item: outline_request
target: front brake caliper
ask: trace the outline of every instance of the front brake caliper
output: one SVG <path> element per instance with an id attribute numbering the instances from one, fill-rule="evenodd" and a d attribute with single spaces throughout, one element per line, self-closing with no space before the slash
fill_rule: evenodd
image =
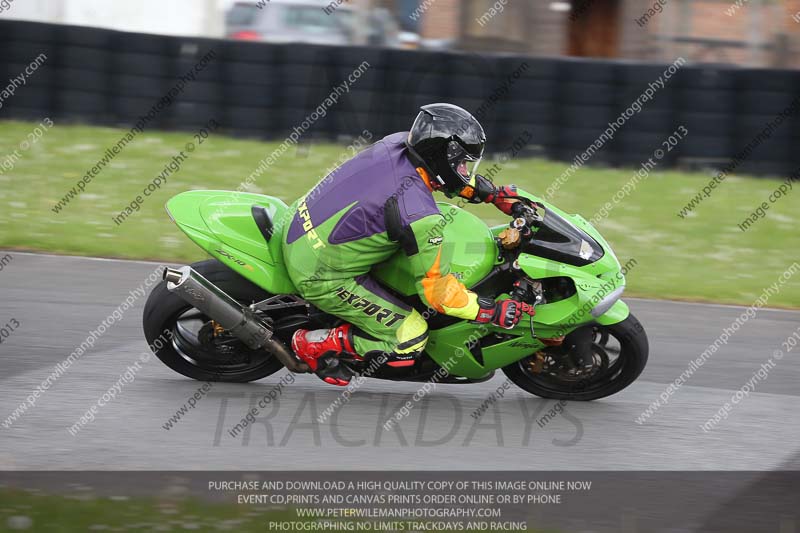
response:
<path id="1" fill-rule="evenodd" d="M 215 337 L 221 335 L 225 330 L 220 324 L 213 320 L 212 319 L 211 324 L 211 325 L 213 329 L 213 336 Z"/>
<path id="2" fill-rule="evenodd" d="M 539 351 L 534 354 L 533 360 L 529 362 L 530 371 L 535 374 L 541 373 L 544 367 L 545 361 L 545 355 L 543 351 Z"/>

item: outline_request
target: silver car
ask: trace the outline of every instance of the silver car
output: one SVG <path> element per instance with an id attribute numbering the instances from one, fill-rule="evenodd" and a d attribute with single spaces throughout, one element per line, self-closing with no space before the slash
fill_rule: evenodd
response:
<path id="1" fill-rule="evenodd" d="M 356 11 L 345 3 L 338 5 L 332 10 L 329 3 L 322 0 L 258 0 L 258 1 L 237 1 L 226 14 L 226 34 L 228 38 L 278 43 L 297 42 L 331 45 L 346 45 L 355 43 L 354 30 Z"/>

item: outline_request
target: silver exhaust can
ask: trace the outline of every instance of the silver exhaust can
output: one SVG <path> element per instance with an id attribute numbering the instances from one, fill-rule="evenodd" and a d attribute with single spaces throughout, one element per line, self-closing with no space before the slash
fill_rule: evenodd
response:
<path id="1" fill-rule="evenodd" d="M 263 347 L 272 339 L 272 331 L 262 324 L 253 311 L 242 305 L 196 271 L 187 265 L 177 269 L 166 268 L 162 277 L 167 283 L 167 289 L 179 296 L 188 303 L 202 312 L 239 339 L 252 349 L 258 349 Z"/>

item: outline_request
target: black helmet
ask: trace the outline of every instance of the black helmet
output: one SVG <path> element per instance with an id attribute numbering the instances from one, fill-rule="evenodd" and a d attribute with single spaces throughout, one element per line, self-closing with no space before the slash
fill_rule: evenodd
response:
<path id="1" fill-rule="evenodd" d="M 430 179 L 449 196 L 457 195 L 467 185 L 474 181 L 475 173 L 483 155 L 486 139 L 484 131 L 477 119 L 465 110 L 452 104 L 437 103 L 424 106 L 412 125 L 406 145 L 413 160 L 431 174 Z"/>

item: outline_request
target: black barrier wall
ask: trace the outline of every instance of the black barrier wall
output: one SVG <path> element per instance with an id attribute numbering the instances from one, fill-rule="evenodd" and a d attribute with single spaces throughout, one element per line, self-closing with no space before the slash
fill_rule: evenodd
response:
<path id="1" fill-rule="evenodd" d="M 625 62 L 397 50 L 359 47 L 329 47 L 293 44 L 285 45 L 138 34 L 97 29 L 2 20 L 0 24 L 0 91 L 12 84 L 13 95 L 0 92 L 0 119 L 54 119 L 129 128 L 146 117 L 146 129 L 194 129 L 214 117 L 229 135 L 279 140 L 295 132 L 306 141 L 357 136 L 366 129 L 376 137 L 407 129 L 421 104 L 446 100 L 471 110 L 487 128 L 490 152 L 518 152 L 564 161 L 597 164 L 638 166 L 682 125 L 692 134 L 663 159 L 662 165 L 723 168 L 734 162 L 736 172 L 787 175 L 800 167 L 800 72 L 690 65 L 677 58 L 673 66 Z M 23 84 L 14 81 L 42 54 L 46 57 Z"/>

